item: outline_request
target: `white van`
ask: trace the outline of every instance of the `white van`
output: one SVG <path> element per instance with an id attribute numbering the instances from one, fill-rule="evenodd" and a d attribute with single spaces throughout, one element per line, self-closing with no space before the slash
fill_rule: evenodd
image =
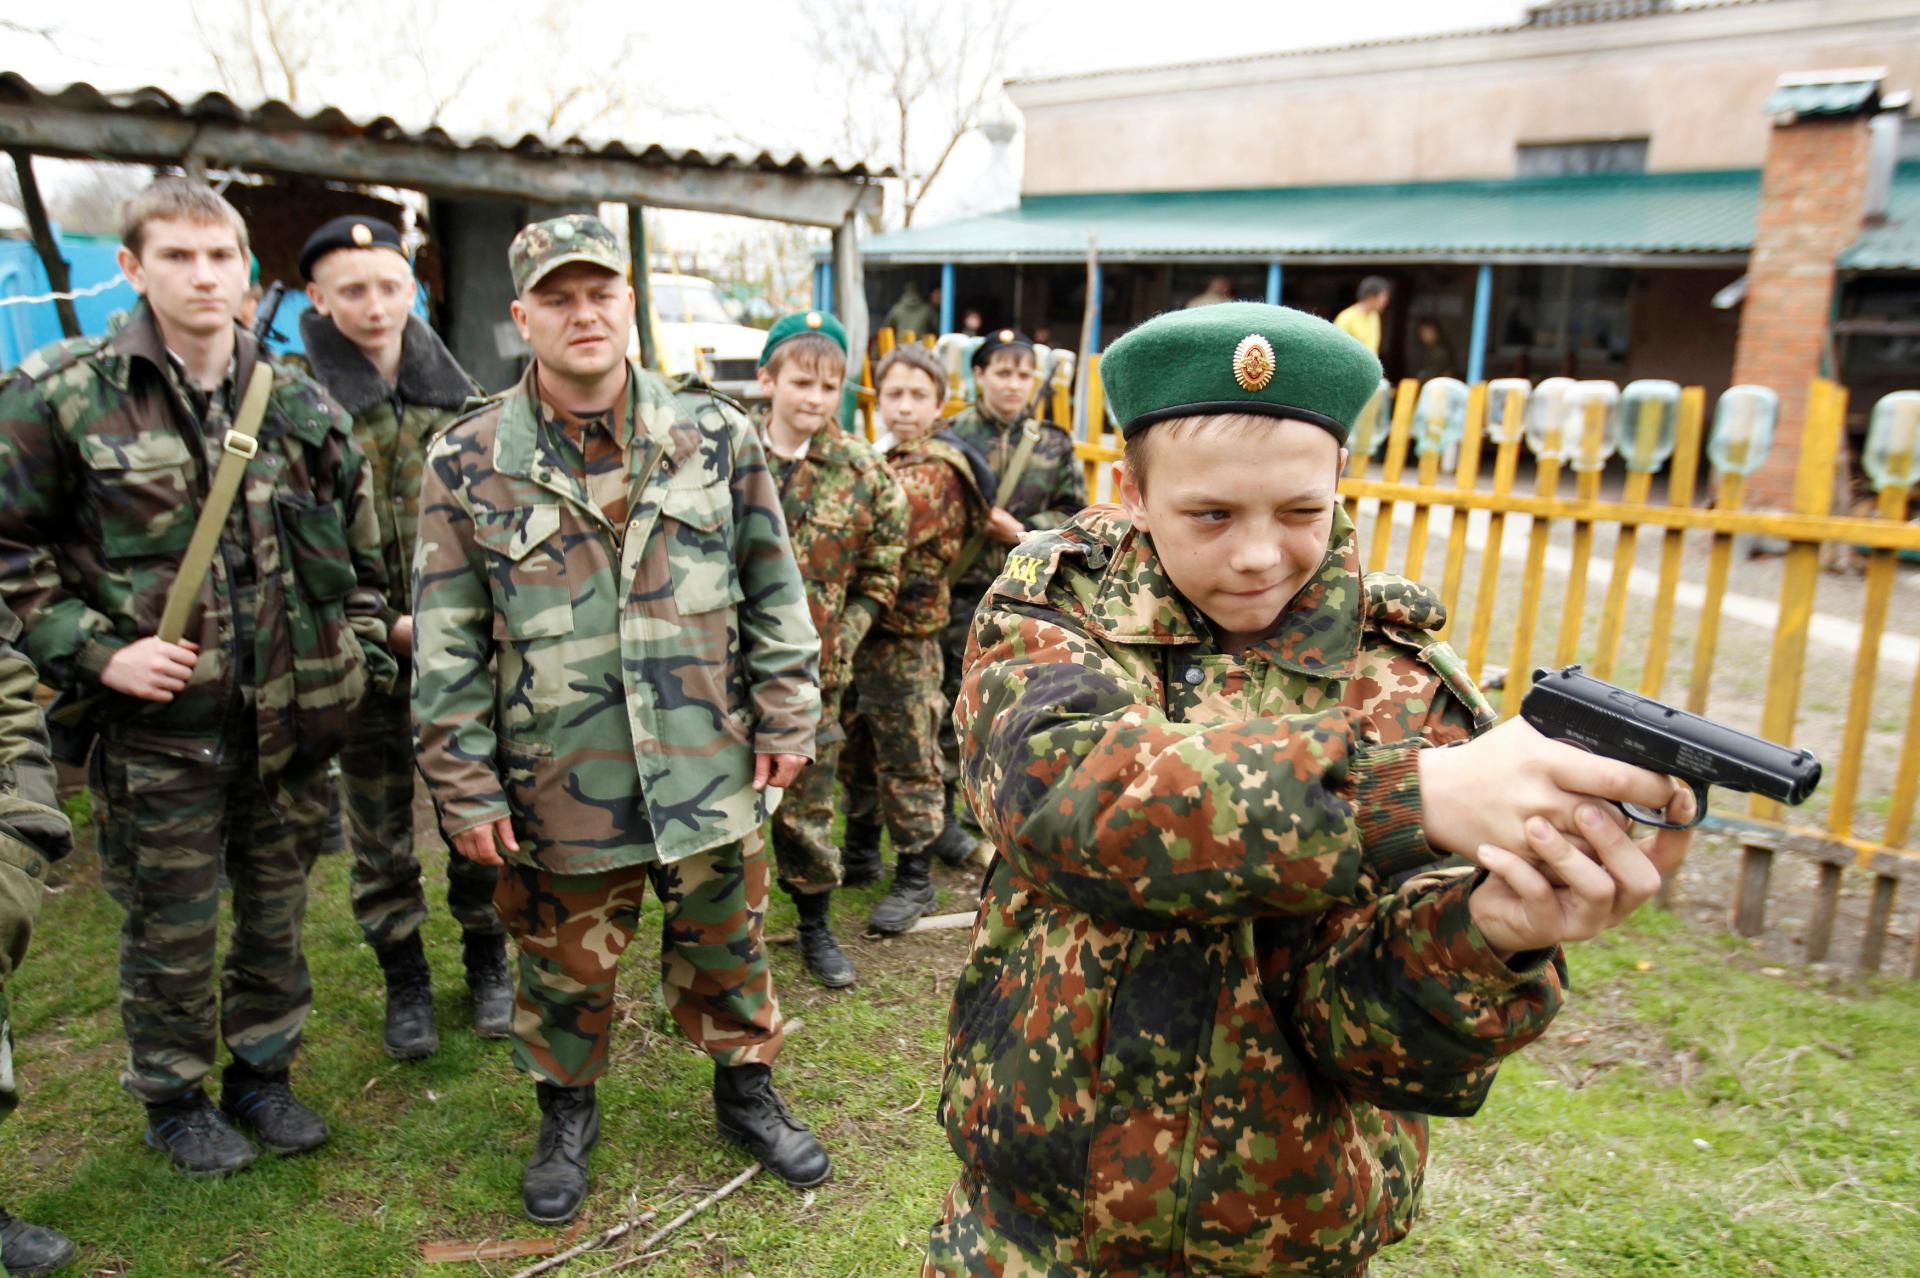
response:
<path id="1" fill-rule="evenodd" d="M 654 273 L 648 279 L 662 371 L 669 374 L 696 373 L 724 394 L 747 403 L 762 399 L 757 379 L 757 360 L 766 339 L 765 331 L 736 322 L 725 309 L 713 282 L 697 276 Z M 636 333 L 629 353 L 638 358 L 638 339 Z"/>

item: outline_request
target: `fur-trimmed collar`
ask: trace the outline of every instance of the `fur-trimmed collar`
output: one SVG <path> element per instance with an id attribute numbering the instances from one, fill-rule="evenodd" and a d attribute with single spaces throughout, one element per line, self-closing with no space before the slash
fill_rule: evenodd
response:
<path id="1" fill-rule="evenodd" d="M 342 334 L 331 319 L 311 309 L 301 316 L 301 333 L 315 378 L 350 415 L 357 416 L 388 400 L 391 391 L 361 351 Z M 404 404 L 459 410 L 477 387 L 436 335 L 419 317 L 409 314 L 403 338 L 402 358 L 394 391 Z"/>

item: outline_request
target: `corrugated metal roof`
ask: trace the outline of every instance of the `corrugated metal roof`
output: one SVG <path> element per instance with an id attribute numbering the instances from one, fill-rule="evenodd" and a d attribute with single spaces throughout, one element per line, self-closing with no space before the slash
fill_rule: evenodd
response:
<path id="1" fill-rule="evenodd" d="M 622 161 L 711 170 L 741 170 L 797 176 L 876 178 L 893 176 L 892 169 L 872 169 L 860 162 L 847 163 L 831 158 L 815 162 L 797 153 L 778 155 L 764 151 L 746 157 L 727 150 L 710 154 L 695 148 L 674 150 L 651 144 L 636 150 L 617 140 L 591 141 L 575 136 L 553 141 L 529 133 L 510 143 L 483 135 L 461 138 L 435 126 L 411 131 L 387 115 L 360 122 L 331 106 L 306 114 L 280 100 L 245 107 L 220 92 L 205 94 L 189 103 L 151 86 L 124 91 L 104 91 L 81 81 L 56 90 L 42 90 L 16 72 L 0 72 L 0 104 L 56 108 L 98 115 L 131 115 L 309 132 L 330 137 L 416 144 L 453 151 L 510 153 L 527 158 L 562 156 Z"/>
<path id="2" fill-rule="evenodd" d="M 1868 271 L 1920 270 L 1920 161 L 1899 165 L 1895 171 L 1886 216 L 1878 225 L 1867 227 L 1838 260 L 1841 269 Z"/>
<path id="3" fill-rule="evenodd" d="M 1786 114 L 1807 117 L 1855 115 L 1873 110 L 1877 105 L 1881 84 L 1879 80 L 1857 80 L 1851 80 L 1783 85 L 1775 88 L 1764 105 L 1763 113 L 1770 116 Z"/>
<path id="4" fill-rule="evenodd" d="M 878 235 L 862 246 L 868 261 L 1079 260 L 1093 235 L 1103 258 L 1380 258 L 1542 260 L 1745 254 L 1750 248 L 1761 185 L 1757 170 L 1722 171 L 1218 191 L 1027 197 L 1016 209 L 939 226 Z"/>

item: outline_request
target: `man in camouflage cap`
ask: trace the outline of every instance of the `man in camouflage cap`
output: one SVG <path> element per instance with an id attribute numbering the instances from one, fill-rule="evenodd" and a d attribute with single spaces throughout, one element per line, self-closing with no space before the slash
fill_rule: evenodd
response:
<path id="1" fill-rule="evenodd" d="M 387 618 L 392 651 L 410 667 L 412 626 L 409 584 L 425 450 L 479 389 L 432 330 L 411 312 L 418 287 L 398 230 L 380 219 L 351 215 L 332 219 L 310 235 L 298 259 L 313 307 L 301 316 L 301 333 L 311 372 L 351 417 L 354 440 L 367 459 L 388 579 Z M 414 831 L 414 761 L 410 714 L 410 679 L 404 672 L 391 691 L 372 693 L 364 701 L 340 763 L 353 860 L 351 897 L 355 919 L 382 967 L 387 987 L 384 1047 L 397 1059 L 429 1056 L 438 1046 L 430 973 L 420 932 L 428 913 Z M 507 1037 L 513 985 L 506 964 L 505 935 L 491 902 L 497 875 L 491 867 L 449 854 L 447 904 L 462 929 L 464 963 L 477 1033 L 486 1038 Z"/>
<path id="2" fill-rule="evenodd" d="M 1488 731 L 1493 712 L 1435 632 L 1446 618 L 1437 597 L 1413 582 L 1363 572 L 1337 489 L 1347 431 L 1379 381 L 1378 360 L 1328 323 L 1280 307 L 1231 303 L 1159 316 L 1113 344 L 1101 371 L 1127 440 L 1118 507 L 1097 507 L 1013 550 L 975 620 L 959 710 L 964 783 L 998 850 L 950 1017 L 941 1117 L 963 1166 L 931 1237 L 923 1274 L 955 1277 L 1362 1274 L 1373 1252 L 1407 1233 L 1419 1194 L 1430 1114 L 1471 1115 L 1486 1097 L 1500 1061 L 1544 1030 L 1565 990 L 1561 941 L 1587 938 L 1625 918 L 1684 856 L 1689 835 L 1666 831 L 1636 845 L 1595 799 L 1631 799 L 1688 820 L 1694 800 L 1683 784 L 1545 739 L 1519 719 Z M 1453 852 L 1478 867 L 1422 873 Z"/>
<path id="3" fill-rule="evenodd" d="M 304 376 L 269 364 L 271 392 L 255 440 L 234 429 L 261 350 L 233 318 L 246 282 L 247 238 L 237 211 L 200 182 L 162 178 L 128 202 L 118 262 L 143 299 L 115 334 L 66 341 L 27 358 L 0 389 L 0 597 L 23 621 L 23 647 L 43 678 L 100 728 L 90 776 L 104 884 L 126 911 L 120 954 L 121 1009 L 130 1048 L 123 1084 L 148 1106 L 147 1141 L 189 1174 L 219 1175 L 247 1166 L 257 1154 L 236 1124 L 281 1154 L 311 1150 L 327 1139 L 327 1125 L 294 1097 L 287 1080 L 313 994 L 300 939 L 307 881 L 326 818 L 326 770 L 365 691 L 390 685 L 396 669 L 386 647 L 385 581 L 370 477 L 340 409 Z M 159 621 L 215 475 L 227 455 L 244 460 L 239 490 L 199 579 L 180 642 L 160 637 Z M 232 888 L 234 931 L 217 988 L 213 961 L 222 874 Z M 223 1037 L 232 1057 L 216 1111 L 201 1088 Z"/>
<path id="4" fill-rule="evenodd" d="M 45 893 L 49 863 L 71 851 L 71 832 L 67 818 L 57 807 L 56 779 L 40 708 L 34 698 L 36 677 L 31 664 L 12 647 L 21 630 L 17 617 L 0 604 L 0 1122 L 17 1106 L 7 985 L 25 955 Z M 0 1206 L 0 1270 L 10 1275 L 50 1273 L 64 1266 L 76 1252 L 70 1240 L 56 1231 L 20 1220 Z"/>
<path id="5" fill-rule="evenodd" d="M 535 355 L 520 384 L 447 431 L 428 451 L 414 569 L 414 706 L 420 768 L 457 853 L 501 870 L 494 901 L 520 952 L 513 1032 L 515 1062 L 535 1077 L 543 1125 L 522 1185 L 525 1213 L 539 1222 L 567 1221 L 580 1209 L 599 1123 L 594 1083 L 605 1070 L 618 958 L 632 939 L 648 884 L 664 901 L 663 986 L 666 1010 L 715 1063 L 714 1097 L 722 1131 L 790 1183 L 810 1186 L 829 1175 L 828 1155 L 772 1089 L 769 1070 L 782 1042 L 782 1023 L 761 934 L 769 880 L 762 848 L 763 790 L 788 785 L 812 754 L 819 703 L 816 638 L 760 443 L 744 417 L 715 400 L 712 412 L 681 414 L 668 387 L 624 358 L 635 305 L 623 249 L 598 219 L 574 214 L 526 227 L 510 245 L 514 321 Z"/>

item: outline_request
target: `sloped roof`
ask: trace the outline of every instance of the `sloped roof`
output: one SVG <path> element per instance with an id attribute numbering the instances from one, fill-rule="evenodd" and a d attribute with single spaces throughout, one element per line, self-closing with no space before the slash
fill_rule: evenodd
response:
<path id="1" fill-rule="evenodd" d="M 867 185 L 894 173 L 862 164 L 763 151 L 755 154 L 631 145 L 618 139 L 545 138 L 529 133 L 509 142 L 488 136 L 458 137 L 436 126 L 412 130 L 388 116 L 359 121 L 333 106 L 306 113 L 278 99 L 246 106 L 217 91 L 186 102 L 152 86 L 110 93 L 85 82 L 43 90 L 15 72 L 0 72 L 0 144 L 52 155 L 181 165 L 192 159 L 256 172 L 561 203 L 597 198 L 835 225 L 865 198 Z"/>
<path id="2" fill-rule="evenodd" d="M 985 260 L 1073 261 L 1083 259 L 1092 235 L 1103 259 L 1248 258 L 1379 260 L 1385 258 L 1548 261 L 1742 256 L 1750 250 L 1761 181 L 1755 169 L 1445 182 L 1028 197 L 1015 209 L 943 225 L 878 235 L 863 244 L 870 263 Z"/>
<path id="3" fill-rule="evenodd" d="M 1900 165 L 1895 171 L 1886 217 L 1878 224 L 1867 227 L 1837 261 L 1842 269 L 1868 271 L 1920 271 L 1920 161 Z"/>

